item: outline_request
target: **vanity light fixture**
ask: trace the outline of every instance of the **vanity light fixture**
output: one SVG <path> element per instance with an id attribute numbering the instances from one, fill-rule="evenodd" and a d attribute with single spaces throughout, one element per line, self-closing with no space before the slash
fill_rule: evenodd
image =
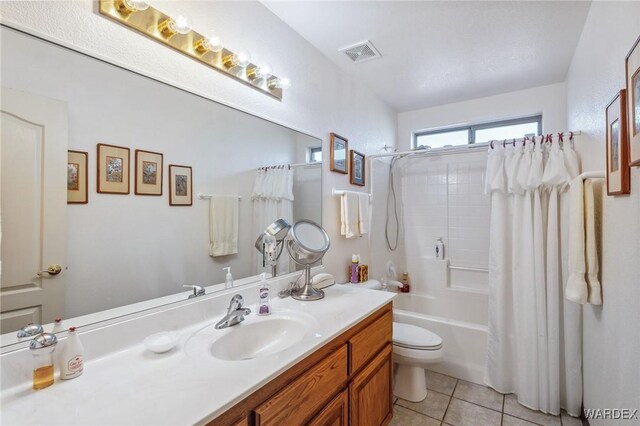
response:
<path id="1" fill-rule="evenodd" d="M 117 0 L 114 5 L 116 9 L 123 17 L 127 17 L 133 13 L 139 11 L 143 11 L 149 8 L 150 4 L 150 0 Z"/>
<path id="2" fill-rule="evenodd" d="M 216 53 L 220 52 L 223 48 L 223 42 L 221 37 L 216 33 L 212 33 L 198 40 L 194 44 L 194 50 L 201 54 L 204 54 L 210 51 Z"/>
<path id="3" fill-rule="evenodd" d="M 158 25 L 158 29 L 162 35 L 168 38 L 178 34 L 186 35 L 191 31 L 192 27 L 191 21 L 186 17 L 182 15 L 177 15 L 174 17 L 170 17 L 166 19 Z"/>
<path id="4" fill-rule="evenodd" d="M 287 77 L 283 77 L 279 78 L 275 77 L 271 79 L 270 79 L 268 83 L 268 87 L 271 89 L 288 89 L 291 85 L 290 81 Z"/>
<path id="5" fill-rule="evenodd" d="M 266 63 L 252 64 L 250 53 L 244 50 L 232 51 L 224 47 L 222 39 L 214 30 L 204 34 L 193 30 L 191 21 L 183 14 L 166 14 L 151 5 L 149 0 L 99 0 L 99 9 L 101 14 L 111 19 L 177 51 L 203 64 L 277 99 L 282 100 L 283 90 L 290 86 L 289 80 L 285 77 L 279 78 L 273 74 L 273 68 Z"/>

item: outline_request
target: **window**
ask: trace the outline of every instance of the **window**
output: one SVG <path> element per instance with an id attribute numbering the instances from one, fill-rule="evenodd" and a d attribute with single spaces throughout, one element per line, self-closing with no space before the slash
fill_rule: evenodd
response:
<path id="1" fill-rule="evenodd" d="M 322 160 L 322 147 L 315 147 L 309 149 L 309 163 L 321 162 Z"/>
<path id="2" fill-rule="evenodd" d="M 499 121 L 481 124 L 418 132 L 414 133 L 414 149 L 423 149 L 427 147 L 434 148 L 488 142 L 492 140 L 500 140 L 516 138 L 520 138 L 526 135 L 541 135 L 542 131 L 542 115 L 537 115 L 523 118 Z"/>

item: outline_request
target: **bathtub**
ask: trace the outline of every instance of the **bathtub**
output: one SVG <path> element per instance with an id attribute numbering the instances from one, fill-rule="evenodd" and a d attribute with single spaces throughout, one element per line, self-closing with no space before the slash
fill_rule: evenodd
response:
<path id="1" fill-rule="evenodd" d="M 479 384 L 483 384 L 484 371 L 487 352 L 487 334 L 486 317 L 481 315 L 483 304 L 486 310 L 486 295 L 484 296 L 485 304 L 480 303 L 480 309 L 474 312 L 478 305 L 467 305 L 468 309 L 449 309 L 443 301 L 426 295 L 407 293 L 398 293 L 393 302 L 393 311 L 394 321 L 420 326 L 437 334 L 443 339 L 444 358 L 441 363 L 431 365 L 428 369 Z"/>

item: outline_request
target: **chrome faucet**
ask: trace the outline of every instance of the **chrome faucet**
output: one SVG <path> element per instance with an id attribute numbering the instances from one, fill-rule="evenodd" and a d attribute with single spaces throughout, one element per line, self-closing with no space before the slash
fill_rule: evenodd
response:
<path id="1" fill-rule="evenodd" d="M 216 329 L 223 329 L 232 326 L 236 325 L 244 320 L 244 316 L 250 314 L 251 310 L 247 308 L 242 308 L 244 300 L 240 294 L 236 294 L 231 300 L 227 313 L 215 326 Z"/>
<path id="2" fill-rule="evenodd" d="M 191 288 L 193 289 L 193 293 L 188 296 L 189 299 L 205 295 L 205 290 L 202 286 L 196 285 L 183 285 L 184 288 Z"/>

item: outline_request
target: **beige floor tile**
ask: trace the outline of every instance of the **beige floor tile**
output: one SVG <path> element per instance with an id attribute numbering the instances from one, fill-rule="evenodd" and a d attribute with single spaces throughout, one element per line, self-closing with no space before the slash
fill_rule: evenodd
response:
<path id="1" fill-rule="evenodd" d="M 562 420 L 562 426 L 582 426 L 582 420 L 579 418 L 573 417 L 568 414 L 565 410 L 562 410 L 561 416 Z"/>
<path id="2" fill-rule="evenodd" d="M 449 404 L 450 396 L 429 390 L 427 396 L 423 401 L 416 403 L 410 402 L 399 398 L 397 404 L 436 419 L 442 420 Z"/>
<path id="3" fill-rule="evenodd" d="M 398 405 L 394 405 L 394 415 L 392 420 L 388 426 L 440 426 L 440 421 L 436 420 L 413 411 L 402 407 Z"/>
<path id="4" fill-rule="evenodd" d="M 521 405 L 517 401 L 517 397 L 513 394 L 505 395 L 504 408 L 504 413 L 545 426 L 561 426 L 561 421 L 559 416 L 553 416 L 537 411 L 531 410 Z"/>
<path id="5" fill-rule="evenodd" d="M 502 422 L 502 426 L 537 426 L 537 424 L 515 417 L 510 416 L 506 414 L 503 414 Z"/>
<path id="6" fill-rule="evenodd" d="M 502 413 L 486 408 L 464 401 L 452 397 L 452 399 L 443 422 L 455 426 L 500 426 Z"/>
<path id="7" fill-rule="evenodd" d="M 468 382 L 459 379 L 453 395 L 456 398 L 477 404 L 497 411 L 502 412 L 503 402 L 503 395 L 488 387 Z"/>
<path id="8" fill-rule="evenodd" d="M 432 390 L 451 396 L 453 392 L 456 385 L 457 379 L 446 375 L 431 371 L 427 370 L 426 374 L 427 386 L 428 389 Z"/>

